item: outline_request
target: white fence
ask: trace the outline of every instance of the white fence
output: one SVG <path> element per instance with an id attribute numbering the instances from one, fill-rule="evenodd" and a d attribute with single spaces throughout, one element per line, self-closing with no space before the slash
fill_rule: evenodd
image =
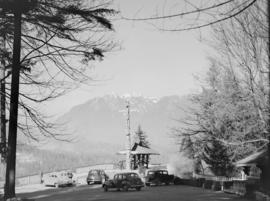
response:
<path id="1" fill-rule="evenodd" d="M 202 175 L 194 173 L 193 174 L 193 178 L 205 178 L 206 180 L 221 181 L 230 181 L 241 180 L 239 181 L 243 180 L 247 180 L 245 179 L 243 179 L 239 177 L 228 177 L 220 176 L 206 175 Z"/>

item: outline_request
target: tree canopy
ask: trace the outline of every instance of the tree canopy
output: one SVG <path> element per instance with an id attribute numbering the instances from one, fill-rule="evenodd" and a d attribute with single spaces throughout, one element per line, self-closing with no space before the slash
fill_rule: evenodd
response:
<path id="1" fill-rule="evenodd" d="M 20 97 L 19 108 L 21 109 L 19 115 L 25 118 L 20 118 L 19 127 L 22 132 L 33 139 L 38 140 L 37 131 L 45 136 L 59 137 L 54 129 L 54 124 L 49 122 L 46 116 L 38 109 L 43 102 L 49 101 L 62 95 L 82 83 L 88 83 L 94 79 L 91 76 L 91 61 L 96 60 L 101 60 L 106 52 L 110 51 L 116 46 L 112 40 L 112 36 L 109 32 L 114 30 L 109 18 L 117 12 L 109 8 L 111 1 L 85 1 L 81 0 L 71 1 L 65 1 L 39 0 L 34 8 L 23 14 L 22 19 L 22 41 L 20 85 Z M 5 45 L 1 47 L 1 57 L 5 59 L 6 78 L 6 83 L 10 83 L 9 70 L 11 66 L 13 35 L 14 25 L 13 21 L 14 15 L 7 10 L 1 13 L 1 21 L 0 25 L 1 37 L 4 37 Z M 7 84 L 6 92 L 6 97 L 10 98 L 10 88 Z"/>
<path id="2" fill-rule="evenodd" d="M 147 138 L 147 136 L 143 130 L 142 129 L 140 124 L 135 132 L 135 137 L 134 135 L 135 140 L 134 138 L 135 143 L 137 143 L 141 146 L 149 148 L 150 146 L 150 144 Z"/>
<path id="3" fill-rule="evenodd" d="M 234 168 L 234 166 L 231 159 L 231 156 L 228 154 L 227 147 L 223 145 L 224 144 L 214 138 L 211 140 L 211 144 L 207 144 L 204 148 L 204 151 L 202 157 L 203 161 L 205 161 L 209 166 L 209 167 L 214 174 L 214 175 L 219 176 L 227 176 L 227 177 L 231 176 Z"/>
<path id="4" fill-rule="evenodd" d="M 175 134 L 180 138 L 182 150 L 186 151 L 190 157 L 202 159 L 208 146 L 213 140 L 218 141 L 225 146 L 232 161 L 236 161 L 257 150 L 263 149 L 267 147 L 269 134 L 268 131 L 269 107 L 268 103 L 269 97 L 269 85 L 268 81 L 269 65 L 268 55 L 267 16 L 265 8 L 267 1 L 258 1 L 250 8 L 234 18 L 220 24 L 212 27 L 213 32 L 212 35 L 213 40 L 209 42 L 217 53 L 209 58 L 210 67 L 204 79 L 201 79 L 202 87 L 201 93 L 194 94 L 191 99 L 195 106 L 190 110 L 187 118 L 183 120 L 180 128 L 174 130 Z"/>

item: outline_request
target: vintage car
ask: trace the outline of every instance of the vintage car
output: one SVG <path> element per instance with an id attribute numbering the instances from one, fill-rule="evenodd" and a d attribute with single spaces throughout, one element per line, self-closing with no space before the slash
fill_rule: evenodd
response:
<path id="1" fill-rule="evenodd" d="M 53 186 L 57 187 L 64 186 L 69 186 L 73 185 L 73 183 L 72 176 L 67 172 L 58 172 L 56 173 L 51 173 L 48 175 L 44 176 L 44 180 L 43 181 L 45 186 Z"/>
<path id="2" fill-rule="evenodd" d="M 104 170 L 96 169 L 92 170 L 91 169 L 88 173 L 88 175 L 86 179 L 86 181 L 88 185 L 93 184 L 102 184 L 107 180 L 108 180 L 109 177 L 105 174 Z"/>
<path id="3" fill-rule="evenodd" d="M 169 185 L 170 183 L 174 183 L 175 177 L 174 175 L 169 175 L 168 171 L 166 170 L 148 170 L 146 173 L 145 180 L 145 184 L 146 186 L 155 185 L 159 185 L 164 184 Z"/>
<path id="4" fill-rule="evenodd" d="M 107 189 L 115 189 L 119 191 L 121 189 L 125 191 L 127 191 L 132 188 L 138 190 L 136 191 L 140 191 L 144 184 L 138 174 L 133 172 L 128 172 L 126 173 L 121 173 L 115 174 L 114 178 L 111 180 L 106 181 L 103 185 L 103 188 L 105 192 L 109 190 Z"/>

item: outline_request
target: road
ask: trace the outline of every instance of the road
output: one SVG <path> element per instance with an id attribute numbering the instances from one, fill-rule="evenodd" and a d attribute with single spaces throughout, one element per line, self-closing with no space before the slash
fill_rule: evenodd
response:
<path id="1" fill-rule="evenodd" d="M 178 186 L 170 185 L 172 186 L 144 187 L 141 191 L 131 190 L 127 192 L 118 192 L 114 190 L 110 190 L 109 192 L 104 192 L 100 185 L 89 186 L 85 185 L 84 186 L 74 187 L 70 187 L 55 189 L 51 189 L 32 193 L 18 194 L 18 197 L 24 198 L 28 198 L 29 200 L 42 201 L 107 201 L 160 201 L 225 201 L 248 201 L 235 195 L 223 193 L 224 192 L 216 192 L 200 188 L 180 185 Z"/>

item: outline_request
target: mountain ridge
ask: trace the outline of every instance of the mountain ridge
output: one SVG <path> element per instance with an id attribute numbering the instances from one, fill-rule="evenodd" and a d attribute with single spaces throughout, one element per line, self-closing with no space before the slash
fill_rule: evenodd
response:
<path id="1" fill-rule="evenodd" d="M 178 148 L 173 137 L 170 134 L 170 128 L 177 126 L 177 122 L 173 120 L 183 116 L 183 111 L 179 110 L 179 107 L 190 104 L 189 103 L 187 95 L 182 97 L 175 95 L 162 97 L 160 98 L 151 98 L 140 96 L 128 96 L 107 95 L 100 97 L 96 97 L 88 100 L 84 103 L 75 106 L 62 116 L 58 118 L 57 122 L 61 124 L 65 122 L 65 130 L 77 137 L 75 143 L 54 142 L 52 146 L 48 146 L 54 149 L 60 149 L 68 151 L 87 153 L 91 154 L 108 153 L 108 157 L 110 157 L 118 151 L 125 148 L 127 128 L 126 124 L 127 112 L 126 105 L 128 100 L 130 103 L 131 132 L 133 136 L 139 124 L 148 137 L 149 140 L 152 147 L 164 155 L 165 154 L 169 155 L 170 153 L 177 152 Z"/>

